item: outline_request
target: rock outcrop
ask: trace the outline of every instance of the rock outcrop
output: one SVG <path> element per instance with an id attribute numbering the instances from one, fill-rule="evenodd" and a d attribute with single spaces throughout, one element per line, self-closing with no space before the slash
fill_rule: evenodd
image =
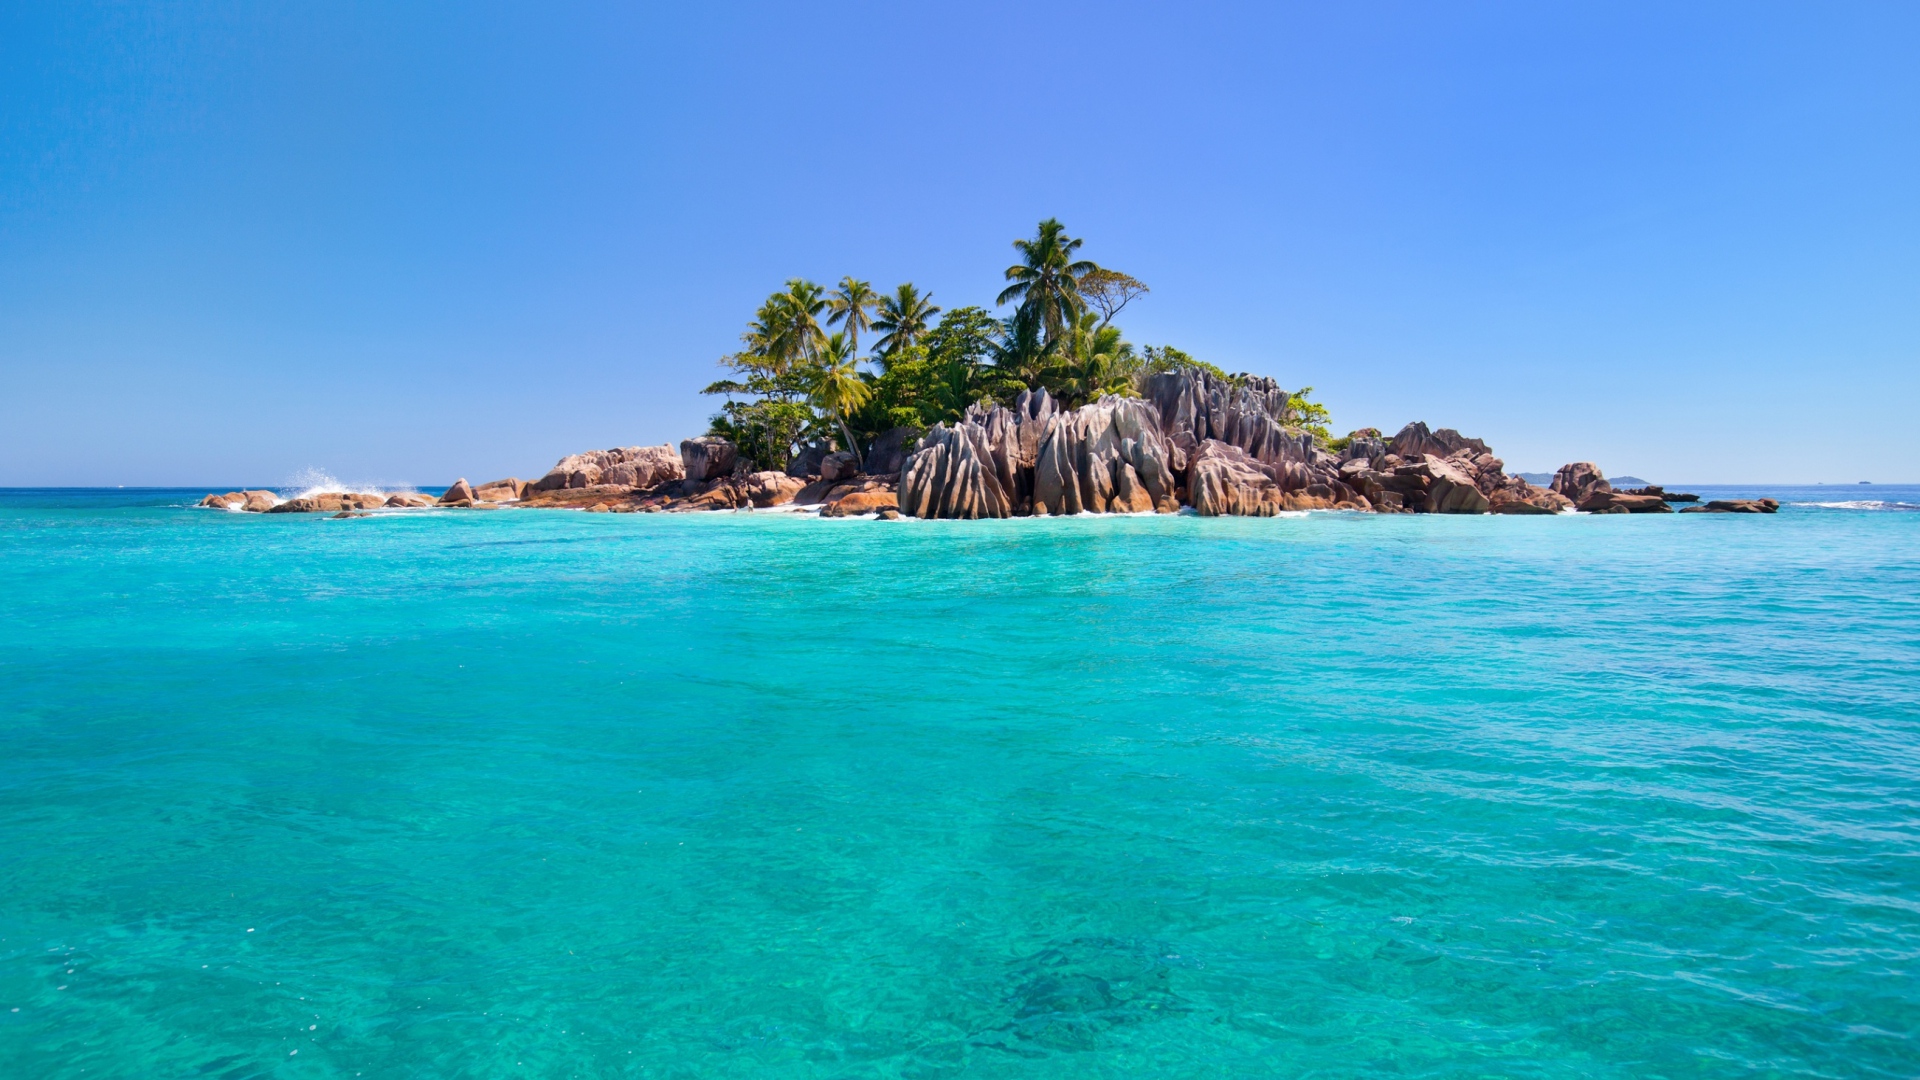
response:
<path id="1" fill-rule="evenodd" d="M 1046 514 L 1172 511 L 1178 510 L 1176 468 L 1185 469 L 1184 455 L 1161 431 L 1159 411 L 1149 402 L 1110 395 L 1071 413 L 1054 415 L 1038 442 L 1034 467 L 1032 514 Z"/>
<path id="2" fill-rule="evenodd" d="M 277 505 L 271 492 L 208 494 L 201 506 L 281 512 L 358 512 L 378 506 L 549 507 L 616 513 L 820 506 L 823 516 L 875 514 L 929 518 L 975 518 L 1092 513 L 1171 513 L 1188 504 L 1201 516 L 1269 516 L 1287 511 L 1338 510 L 1458 514 L 1657 513 L 1694 496 L 1669 494 L 1657 487 L 1615 492 L 1597 466 L 1583 462 L 1564 465 L 1546 490 L 1508 473 L 1485 441 L 1415 421 L 1389 439 L 1377 428 L 1358 428 L 1329 453 L 1301 426 L 1290 395 L 1275 380 L 1188 368 L 1152 374 L 1139 384 L 1143 397 L 1108 395 L 1069 412 L 1043 390 L 1021 391 L 1010 407 L 980 403 L 914 441 L 908 428 L 895 428 L 874 439 L 864 459 L 827 441 L 802 448 L 785 470 L 756 470 L 729 439 L 707 435 L 672 445 L 596 450 L 563 458 L 536 483 L 510 478 L 473 487 L 462 478 L 437 501 L 424 496 L 339 493 L 305 497 Z M 1778 506 L 1762 500 L 1730 500 L 1689 511 L 1768 513 Z"/>
<path id="3" fill-rule="evenodd" d="M 1216 439 L 1205 439 L 1194 449 L 1188 469 L 1188 488 L 1193 509 L 1202 516 L 1273 516 L 1285 508 L 1283 494 L 1270 473 L 1242 448 Z"/>
<path id="4" fill-rule="evenodd" d="M 820 512 L 822 517 L 841 517 L 897 511 L 899 506 L 896 492 L 888 490 L 863 490 L 851 492 L 825 505 Z"/>
<path id="5" fill-rule="evenodd" d="M 433 506 L 436 502 L 435 498 L 415 491 L 390 494 L 386 499 L 385 506 L 389 508 L 424 508 Z"/>
<path id="6" fill-rule="evenodd" d="M 730 476 L 738 457 L 737 447 L 729 440 L 715 436 L 704 436 L 680 442 L 680 454 L 684 471 L 684 478 L 690 481 L 701 482 Z"/>
<path id="7" fill-rule="evenodd" d="M 515 477 L 483 484 L 473 489 L 473 497 L 478 501 L 501 503 L 520 501 L 530 484 Z"/>
<path id="8" fill-rule="evenodd" d="M 916 441 L 915 430 L 903 427 L 896 427 L 885 432 L 876 438 L 866 453 L 864 471 L 870 475 L 897 478 Z"/>
<path id="9" fill-rule="evenodd" d="M 824 456 L 820 463 L 819 474 L 824 480 L 841 480 L 859 475 L 861 471 L 859 459 L 853 451 L 837 451 Z"/>
<path id="10" fill-rule="evenodd" d="M 1414 422 L 1406 425 L 1393 439 L 1385 451 L 1406 460 L 1417 461 L 1429 456 L 1449 458 L 1464 450 L 1471 450 L 1474 456 L 1485 454 L 1490 455 L 1490 449 L 1484 441 L 1461 436 L 1456 430 L 1445 428 L 1432 432 L 1424 422 Z"/>
<path id="11" fill-rule="evenodd" d="M 202 507 L 260 513 L 271 509 L 278 501 L 276 494 L 266 490 L 250 490 L 207 495 L 197 504 Z"/>
<path id="12" fill-rule="evenodd" d="M 1204 371 L 1190 368 L 1149 376 L 1143 388 L 1145 398 L 1157 407 L 1163 432 L 1174 445 L 1188 451 L 1209 438 L 1239 447 L 1254 459 L 1266 463 L 1311 461 L 1315 451 L 1311 435 L 1286 425 L 1291 418 L 1287 404 L 1291 395 L 1271 379 L 1239 375 L 1237 383 L 1224 382 Z"/>
<path id="13" fill-rule="evenodd" d="M 821 464 L 827 454 L 833 452 L 832 447 L 822 443 L 815 443 L 803 448 L 792 460 L 786 470 L 788 475 L 798 477 L 819 476 L 821 469 Z"/>
<path id="14" fill-rule="evenodd" d="M 1779 503 L 1775 500 L 1768 498 L 1748 500 L 1711 500 L 1703 506 L 1691 506 L 1681 509 L 1680 513 L 1726 513 L 1771 514 L 1778 512 Z"/>
<path id="15" fill-rule="evenodd" d="M 796 496 L 807 486 L 803 479 L 775 471 L 762 471 L 747 475 L 739 486 L 752 506 L 762 508 L 784 505 L 793 502 Z"/>
<path id="16" fill-rule="evenodd" d="M 529 486 L 534 492 L 606 486 L 645 488 L 682 478 L 685 474 L 681 457 L 667 444 L 656 446 L 638 446 L 589 451 L 563 458 L 542 478 Z"/>
<path id="17" fill-rule="evenodd" d="M 1593 513 L 1616 512 L 1641 513 L 1672 513 L 1672 509 L 1661 497 L 1650 495 L 1640 495 L 1595 488 L 1575 505 L 1578 510 Z"/>
<path id="18" fill-rule="evenodd" d="M 385 506 L 387 496 L 376 493 L 322 493 L 289 500 L 272 506 L 267 512 L 274 513 L 337 512 L 375 509 Z"/>
<path id="19" fill-rule="evenodd" d="M 1590 462 L 1578 462 L 1564 465 L 1558 470 L 1550 486 L 1551 490 L 1567 498 L 1577 506 L 1588 499 L 1596 491 L 1611 491 L 1611 486 L 1597 466 Z"/>
<path id="20" fill-rule="evenodd" d="M 938 424 L 920 440 L 919 447 L 906 461 L 900 476 L 897 506 L 904 514 L 924 518 L 973 519 L 1010 517 L 1013 509 L 1012 499 L 995 466 L 994 452 L 985 425 L 969 418 L 954 427 Z"/>

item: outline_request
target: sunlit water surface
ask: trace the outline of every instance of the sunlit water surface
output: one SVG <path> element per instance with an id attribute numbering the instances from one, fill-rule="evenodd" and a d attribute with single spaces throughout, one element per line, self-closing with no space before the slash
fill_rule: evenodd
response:
<path id="1" fill-rule="evenodd" d="M 14 492 L 0 497 L 0 1069 L 5 1077 L 1202 1077 L 1251 1076 L 1910 1077 L 1920 1073 L 1920 512 L 1920 490 L 1826 488 L 1784 493 L 1781 515 L 1516 518 L 1304 516 L 1259 521 L 1161 517 L 962 523 L 823 521 L 780 516 L 426 512 L 343 521 L 188 510 L 189 492 Z"/>

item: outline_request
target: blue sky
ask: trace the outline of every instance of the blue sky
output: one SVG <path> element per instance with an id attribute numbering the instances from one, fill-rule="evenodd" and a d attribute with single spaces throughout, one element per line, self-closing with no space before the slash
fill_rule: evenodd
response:
<path id="1" fill-rule="evenodd" d="M 697 395 L 761 298 L 790 276 L 917 283 L 943 305 L 991 304 L 1015 237 L 1058 215 L 1095 260 L 1144 278 L 1154 291 L 1121 319 L 1129 338 L 1317 389 L 1339 429 L 1422 420 L 1486 438 L 1516 471 L 1593 459 L 1607 471 L 1678 482 L 1911 481 L 1920 336 L 1920 6 L 1607 3 L 818 5 L 6 4 L 0 23 L 0 484 L 278 484 L 311 467 L 351 480 L 432 483 L 540 473 L 565 452 L 696 435 L 714 403 Z"/>

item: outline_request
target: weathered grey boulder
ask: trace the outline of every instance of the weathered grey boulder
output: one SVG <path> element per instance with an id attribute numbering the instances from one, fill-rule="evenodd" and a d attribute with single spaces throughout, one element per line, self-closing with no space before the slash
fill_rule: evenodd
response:
<path id="1" fill-rule="evenodd" d="M 1378 429 L 1366 428 L 1350 432 L 1347 443 L 1339 455 L 1342 464 L 1357 460 L 1368 461 L 1382 456 L 1387 452 L 1386 443 Z"/>
<path id="2" fill-rule="evenodd" d="M 1054 415 L 1038 441 L 1033 477 L 1033 514 L 1056 514 L 1177 510 L 1177 475 L 1184 463 L 1184 454 L 1162 433 L 1158 408 L 1148 401 L 1108 395 L 1071 413 Z"/>
<path id="3" fill-rule="evenodd" d="M 1557 472 L 1550 486 L 1551 490 L 1565 497 L 1577 505 L 1585 501 L 1596 491 L 1611 491 L 1611 485 L 1605 478 L 1598 466 L 1590 462 L 1577 462 L 1564 465 Z"/>
<path id="4" fill-rule="evenodd" d="M 822 461 L 827 454 L 832 452 L 831 444 L 815 443 L 802 448 L 791 461 L 786 470 L 788 475 L 798 477 L 819 476 Z"/>
<path id="5" fill-rule="evenodd" d="M 821 461 L 819 471 L 821 478 L 827 480 L 840 480 L 859 475 L 861 471 L 857 455 L 851 451 L 836 451 L 825 456 Z"/>
<path id="6" fill-rule="evenodd" d="M 1191 503 L 1196 512 L 1203 516 L 1273 516 L 1284 508 L 1283 493 L 1268 471 L 1242 448 L 1214 439 L 1201 441 L 1192 453 L 1188 470 L 1188 485 Z"/>
<path id="7" fill-rule="evenodd" d="M 905 460 L 917 441 L 916 431 L 912 428 L 896 427 L 881 434 L 874 441 L 865 456 L 864 470 L 868 475 L 883 476 L 897 476 L 904 465 Z"/>
<path id="8" fill-rule="evenodd" d="M 1149 376 L 1143 389 L 1146 398 L 1156 406 L 1164 435 L 1184 451 L 1209 438 L 1237 446 L 1262 463 L 1309 461 L 1313 446 L 1312 436 L 1288 425 L 1293 421 L 1286 405 L 1291 395 L 1271 379 L 1239 375 L 1237 384 L 1223 382 L 1203 370 L 1188 368 Z"/>
<path id="9" fill-rule="evenodd" d="M 1405 426 L 1389 443 L 1386 451 L 1408 461 L 1418 461 L 1427 456 L 1449 457 L 1464 449 L 1471 449 L 1476 455 L 1491 452 L 1485 441 L 1464 437 L 1454 429 L 1444 428 L 1432 432 L 1424 422 L 1416 421 Z"/>
<path id="10" fill-rule="evenodd" d="M 680 455 L 686 480 L 705 481 L 731 476 L 738 457 L 737 447 L 729 440 L 716 436 L 704 436 L 680 442 Z"/>
<path id="11" fill-rule="evenodd" d="M 997 475 L 986 430 L 977 422 L 963 421 L 954 428 L 941 423 L 920 440 L 919 447 L 907 460 L 901 472 L 897 508 L 904 514 L 922 518 L 976 519 L 1009 517 L 1013 509 L 1012 498 Z"/>

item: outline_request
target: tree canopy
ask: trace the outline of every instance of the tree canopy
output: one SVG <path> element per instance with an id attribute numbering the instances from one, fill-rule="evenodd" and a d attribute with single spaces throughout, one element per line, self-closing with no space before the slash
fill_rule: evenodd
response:
<path id="1" fill-rule="evenodd" d="M 1186 367 L 1200 368 L 1229 383 L 1239 378 L 1171 346 L 1133 346 L 1115 321 L 1126 306 L 1151 291 L 1143 281 L 1078 256 L 1084 241 L 1069 236 L 1060 221 L 1050 218 L 1039 224 L 1034 237 L 1013 241 L 1021 261 L 1007 268 L 995 305 L 1012 307 L 1003 318 L 974 305 L 945 311 L 910 281 L 885 294 L 849 274 L 831 291 L 803 278 L 792 279 L 763 302 L 741 336 L 742 348 L 719 361 L 729 374 L 702 392 L 727 398 L 711 422 L 711 432 L 732 439 L 754 467 L 781 469 L 806 445 L 824 443 L 856 451 L 884 432 L 903 427 L 917 432 L 962 419 L 968 407 L 983 402 L 1010 404 L 1022 390 L 1045 390 L 1069 409 L 1110 394 L 1137 395 L 1147 376 Z M 1328 443 L 1328 411 L 1303 389 L 1290 396 L 1285 421 Z M 870 355 L 860 355 L 861 334 L 874 333 Z"/>

